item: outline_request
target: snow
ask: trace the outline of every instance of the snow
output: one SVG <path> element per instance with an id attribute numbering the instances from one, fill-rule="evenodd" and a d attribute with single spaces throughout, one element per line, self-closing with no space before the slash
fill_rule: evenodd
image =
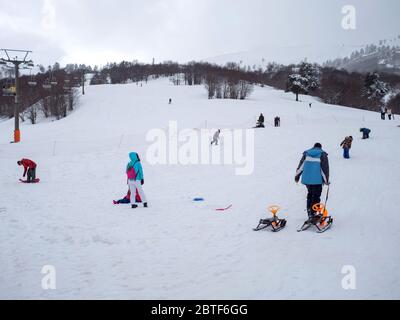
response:
<path id="1" fill-rule="evenodd" d="M 398 143 L 400 136 L 399 121 L 381 121 L 378 113 L 322 104 L 314 98 L 305 96 L 297 104 L 293 94 L 257 86 L 249 101 L 208 100 L 204 87 L 174 86 L 166 79 L 151 81 L 142 87 L 133 84 L 89 86 L 79 108 L 65 119 L 34 125 L 23 123 L 21 144 L 10 144 L 14 119 L 0 122 L 0 267 L 0 298 L 45 299 L 99 298 L 126 299 L 384 299 L 400 299 L 399 243 L 400 237 L 399 195 L 398 186 L 400 168 Z M 150 143 L 146 141 L 147 131 L 154 128 L 167 128 L 170 120 L 178 121 L 179 129 L 211 127 L 242 129 L 253 127 L 261 111 L 266 118 L 267 128 L 255 131 L 255 169 L 252 175 L 236 176 L 234 165 L 149 165 L 145 155 Z M 330 157 L 332 183 L 328 208 L 335 221 L 332 229 L 321 235 L 311 231 L 296 233 L 305 219 L 305 187 L 294 183 L 294 173 L 303 151 L 311 147 L 316 142 L 321 142 Z M 111 200 L 120 198 L 127 192 L 125 170 L 129 151 L 136 151 L 142 156 L 145 178 L 144 190 L 149 198 L 149 208 L 130 209 L 129 205 L 113 206 Z M 281 205 L 280 217 L 288 220 L 287 228 L 277 234 L 267 231 L 253 232 L 260 218 L 269 217 L 266 207 L 273 204 Z M 22 169 L 15 163 L 24 156 L 38 162 L 39 185 L 18 184 Z M 46 264 L 56 268 L 56 290 L 42 290 L 42 270 Z M 344 290 L 342 268 L 349 265 L 356 269 L 356 290 Z M 339 143 L 350 134 L 355 138 L 350 160 L 343 160 Z M 363 141 L 359 132 L 360 127 L 372 128 L 371 140 Z M 277 114 L 282 118 L 282 128 L 272 128 L 271 124 Z M 230 210 L 222 212 L 213 210 L 233 204 Z M 204 203 L 192 202 L 194 197 L 204 197 Z"/>

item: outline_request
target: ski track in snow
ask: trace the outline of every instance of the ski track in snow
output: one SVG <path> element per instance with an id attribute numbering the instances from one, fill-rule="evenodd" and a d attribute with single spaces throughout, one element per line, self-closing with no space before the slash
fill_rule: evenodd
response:
<path id="1" fill-rule="evenodd" d="M 400 163 L 398 143 L 400 136 L 399 121 L 380 121 L 377 113 L 321 104 L 315 98 L 302 96 L 303 103 L 293 102 L 293 95 L 267 88 L 257 88 L 248 101 L 207 100 L 204 87 L 175 87 L 162 79 L 140 87 L 135 85 L 91 86 L 87 88 L 87 95 L 81 98 L 81 107 L 64 120 L 34 125 L 22 124 L 22 142 L 17 145 L 7 143 L 13 131 L 13 120 L 0 122 L 0 207 L 0 298 L 45 299 L 99 298 L 138 299 L 361 299 L 400 298 L 399 244 L 400 218 L 397 213 L 400 202 L 398 187 Z M 243 177 L 235 176 L 233 166 L 149 166 L 144 155 L 149 144 L 144 139 L 150 128 L 167 128 L 169 120 L 178 120 L 179 129 L 223 124 L 225 128 L 250 128 L 261 111 L 266 116 L 267 129 L 255 131 L 255 170 L 252 175 Z M 311 147 L 317 141 L 322 143 L 330 158 L 332 184 L 328 208 L 335 221 L 333 227 L 324 234 L 316 234 L 313 230 L 301 233 L 295 232 L 305 220 L 305 187 L 294 183 L 294 173 L 303 151 Z M 130 150 L 142 154 L 145 178 L 144 189 L 149 199 L 150 208 L 132 211 L 128 206 L 112 206 L 112 200 L 121 198 L 127 190 L 124 172 Z M 267 205 L 278 204 L 283 208 L 278 216 L 288 220 L 287 228 L 275 234 L 267 230 L 252 232 L 260 219 L 268 216 Z M 22 171 L 15 162 L 23 156 L 37 161 L 40 184 L 33 185 L 18 183 Z M 41 289 L 41 270 L 44 265 L 55 265 L 57 273 L 57 289 L 48 291 Z M 353 265 L 357 272 L 357 290 L 344 290 L 341 286 L 343 265 Z M 344 161 L 339 144 L 347 134 L 355 138 L 350 161 Z M 365 126 L 372 129 L 371 140 L 362 141 L 358 129 Z M 282 128 L 271 128 L 272 119 L 279 114 L 282 120 Z M 233 203 L 233 208 L 224 212 L 214 211 Z M 205 203 L 193 203 L 192 198 L 205 197 Z M 173 98 L 173 105 L 168 105 L 169 97 Z"/>

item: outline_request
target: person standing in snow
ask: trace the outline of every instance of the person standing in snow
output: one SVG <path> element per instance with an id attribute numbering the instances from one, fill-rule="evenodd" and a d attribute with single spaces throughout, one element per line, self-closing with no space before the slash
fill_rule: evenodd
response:
<path id="1" fill-rule="evenodd" d="M 369 139 L 369 135 L 371 132 L 371 130 L 367 128 L 361 128 L 360 131 L 361 132 L 363 133 L 363 137 L 362 138 L 363 140 L 368 139 Z"/>
<path id="2" fill-rule="evenodd" d="M 343 149 L 343 157 L 346 159 L 350 159 L 350 155 L 349 152 L 352 146 L 353 138 L 352 136 L 348 136 L 350 137 L 346 137 L 342 143 L 340 145 Z"/>
<path id="3" fill-rule="evenodd" d="M 387 111 L 388 116 L 389 120 L 392 120 L 392 109 L 388 108 Z"/>
<path id="4" fill-rule="evenodd" d="M 381 118 L 382 120 L 386 120 L 386 114 L 387 110 L 386 112 L 386 108 L 387 107 L 383 106 L 381 108 Z"/>
<path id="5" fill-rule="evenodd" d="M 302 184 L 306 186 L 308 191 L 307 200 L 307 212 L 310 219 L 314 219 L 316 212 L 311 208 L 316 204 L 320 203 L 323 186 L 324 184 L 329 185 L 329 165 L 328 154 L 322 149 L 322 145 L 320 143 L 316 143 L 313 148 L 304 152 L 296 172 L 295 181 L 297 183 L 301 180 Z"/>
<path id="6" fill-rule="evenodd" d="M 215 142 L 215 145 L 218 145 L 218 142 L 220 138 L 220 134 L 221 130 L 219 129 L 214 133 L 213 140 L 211 143 L 212 146 Z"/>
<path id="7" fill-rule="evenodd" d="M 275 117 L 274 121 L 275 127 L 280 127 L 280 117 L 276 116 L 278 117 Z"/>
<path id="8" fill-rule="evenodd" d="M 169 104 L 172 104 L 172 99 L 170 97 L 169 102 Z"/>
<path id="9" fill-rule="evenodd" d="M 261 113 L 257 122 L 256 128 L 265 128 L 264 121 L 265 123 L 265 118 L 263 114 Z"/>
<path id="10" fill-rule="evenodd" d="M 148 208 L 146 197 L 142 187 L 144 183 L 144 179 L 143 170 L 140 160 L 139 156 L 135 151 L 129 154 L 130 161 L 127 166 L 126 172 L 128 179 L 128 184 L 130 188 L 132 194 L 138 193 L 143 203 L 144 207 Z M 131 204 L 133 210 L 139 206 L 135 202 L 135 197 L 131 196 Z"/>
<path id="11" fill-rule="evenodd" d="M 17 162 L 17 163 L 20 167 L 21 165 L 25 168 L 24 169 L 23 177 L 27 176 L 27 183 L 33 183 L 36 178 L 36 172 L 37 164 L 33 161 L 29 159 L 23 159 Z"/>

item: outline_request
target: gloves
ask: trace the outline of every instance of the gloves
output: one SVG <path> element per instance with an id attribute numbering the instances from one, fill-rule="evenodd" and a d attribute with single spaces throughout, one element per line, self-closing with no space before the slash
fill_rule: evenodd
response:
<path id="1" fill-rule="evenodd" d="M 144 179 L 141 180 L 141 185 L 144 185 Z"/>

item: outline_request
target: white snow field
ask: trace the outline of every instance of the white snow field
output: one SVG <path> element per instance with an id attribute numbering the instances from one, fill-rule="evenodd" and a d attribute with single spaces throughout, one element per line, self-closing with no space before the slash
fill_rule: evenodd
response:
<path id="1" fill-rule="evenodd" d="M 248 101 L 208 100 L 205 87 L 173 86 L 167 79 L 153 80 L 142 87 L 133 84 L 121 85 L 89 86 L 78 109 L 61 121 L 22 125 L 22 143 L 10 144 L 13 131 L 13 119 L 0 122 L 0 298 L 7 299 L 329 299 L 400 299 L 400 202 L 399 121 L 381 121 L 378 113 L 322 104 L 312 97 L 301 96 L 302 102 L 294 102 L 294 95 L 268 88 L 257 87 Z M 146 150 L 152 144 L 145 139 L 149 129 L 168 127 L 169 121 L 176 120 L 180 129 L 209 127 L 239 129 L 251 128 L 261 111 L 266 116 L 267 128 L 255 131 L 255 166 L 252 175 L 236 176 L 234 165 L 151 165 L 146 159 Z M 313 146 L 320 141 L 329 155 L 332 181 L 328 209 L 334 220 L 333 228 L 321 235 L 312 230 L 301 233 L 296 232 L 306 218 L 305 208 L 306 188 L 294 182 L 294 174 L 303 151 Z M 145 178 L 144 189 L 149 200 L 149 208 L 132 210 L 129 205 L 114 206 L 111 200 L 122 198 L 127 192 L 125 169 L 130 151 L 136 151 L 141 155 Z M 288 220 L 287 228 L 276 234 L 267 230 L 254 232 L 259 220 L 270 216 L 265 208 L 274 204 L 282 206 L 280 216 Z M 38 163 L 37 175 L 42 181 L 34 185 L 18 183 L 23 171 L 16 163 L 20 158 L 30 158 Z M 54 266 L 56 273 L 56 290 L 43 290 L 44 266 Z M 344 160 L 339 145 L 346 135 L 354 135 L 354 143 L 350 160 Z M 372 128 L 371 140 L 361 140 L 360 127 Z M 282 128 L 274 128 L 270 125 L 277 114 L 281 116 Z M 230 204 L 234 206 L 225 213 L 213 210 Z M 194 197 L 204 197 L 204 203 L 192 202 Z"/>

